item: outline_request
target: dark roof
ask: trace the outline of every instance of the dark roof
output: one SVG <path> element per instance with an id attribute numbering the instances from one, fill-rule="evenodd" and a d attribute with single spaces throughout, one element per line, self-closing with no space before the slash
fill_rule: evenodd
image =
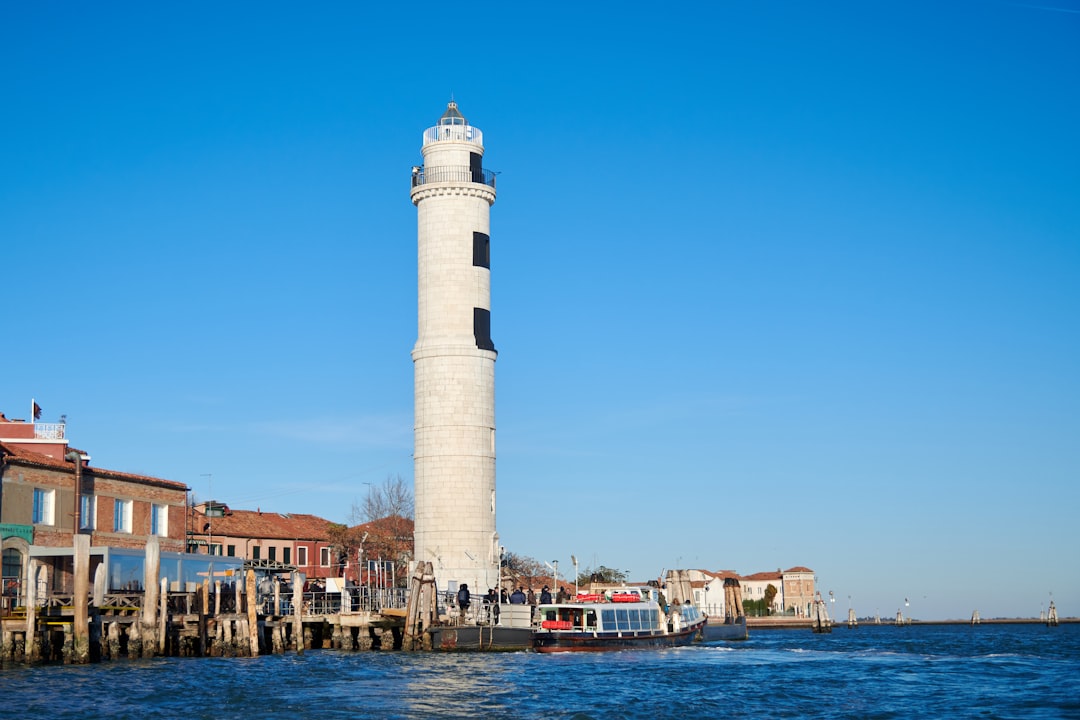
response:
<path id="1" fill-rule="evenodd" d="M 439 120 L 439 125 L 468 125 L 467 121 L 459 111 L 455 101 L 451 100 L 448 104 L 447 109 Z"/>

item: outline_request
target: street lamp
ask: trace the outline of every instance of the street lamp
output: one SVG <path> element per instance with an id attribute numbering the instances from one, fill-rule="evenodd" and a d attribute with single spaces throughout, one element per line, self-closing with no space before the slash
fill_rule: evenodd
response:
<path id="1" fill-rule="evenodd" d="M 206 507 L 207 512 L 205 514 L 208 519 L 205 529 L 208 531 L 207 552 L 208 556 L 213 554 L 212 541 L 212 522 L 214 501 L 212 495 L 212 473 L 205 473 L 200 476 L 208 478 L 208 503 Z"/>
<path id="2" fill-rule="evenodd" d="M 578 578 L 579 578 L 578 567 L 578 562 L 575 555 L 572 554 L 571 558 L 574 566 L 575 586 L 575 599 L 579 593 Z"/>

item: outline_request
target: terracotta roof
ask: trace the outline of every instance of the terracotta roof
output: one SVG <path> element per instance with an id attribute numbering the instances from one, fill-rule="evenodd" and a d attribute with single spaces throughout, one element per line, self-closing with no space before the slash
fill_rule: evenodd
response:
<path id="1" fill-rule="evenodd" d="M 9 463 L 14 463 L 70 472 L 74 472 L 74 463 L 65 459 L 59 459 L 14 445 L 0 443 L 0 458 Z M 148 476 L 105 469 L 90 465 L 84 467 L 83 473 L 96 477 L 115 479 L 185 491 L 189 489 L 186 484 L 170 480 Z M 83 455 L 88 454 L 69 445 L 68 452 L 74 452 Z"/>
<path id="2" fill-rule="evenodd" d="M 783 572 L 788 573 L 813 573 L 812 569 L 802 566 L 795 566 Z"/>
<path id="3" fill-rule="evenodd" d="M 209 518 L 194 508 L 190 508 L 189 512 L 194 520 L 193 527 L 202 528 L 205 522 L 212 522 L 213 534 L 233 537 L 301 540 L 327 540 L 330 521 L 311 514 L 283 513 L 243 510 L 228 510 L 224 517 Z M 203 534 L 196 529 L 196 534 Z"/>
<path id="4" fill-rule="evenodd" d="M 742 579 L 749 581 L 757 581 L 778 580 L 782 580 L 782 573 L 775 571 L 770 571 L 766 572 L 761 572 L 746 576 Z"/>

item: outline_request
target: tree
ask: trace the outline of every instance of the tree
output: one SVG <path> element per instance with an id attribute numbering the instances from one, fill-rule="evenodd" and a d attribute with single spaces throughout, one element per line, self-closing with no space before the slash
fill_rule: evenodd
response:
<path id="1" fill-rule="evenodd" d="M 354 501 L 350 517 L 351 522 L 358 524 L 393 516 L 414 520 L 414 499 L 412 485 L 399 475 L 388 475 L 381 485 L 370 485 L 366 496 L 362 502 Z"/>
<path id="2" fill-rule="evenodd" d="M 503 557 L 503 566 L 506 572 L 512 577 L 521 580 L 530 580 L 535 577 L 545 576 L 547 572 L 545 564 L 533 558 L 521 555 L 507 551 Z"/>
<path id="3" fill-rule="evenodd" d="M 777 588 L 771 583 L 767 585 L 764 594 L 765 607 L 770 615 L 773 607 L 773 602 L 778 592 Z"/>
<path id="4" fill-rule="evenodd" d="M 577 581 L 577 585 L 587 585 L 591 583 L 618 584 L 626 582 L 627 576 L 625 572 L 601 565 L 595 569 L 587 568 L 579 574 Z"/>

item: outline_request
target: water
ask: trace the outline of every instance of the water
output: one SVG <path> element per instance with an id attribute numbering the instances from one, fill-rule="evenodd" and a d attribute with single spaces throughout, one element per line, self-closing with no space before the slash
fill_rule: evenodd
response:
<path id="1" fill-rule="evenodd" d="M 807 630 L 754 630 L 746 643 L 592 654 L 422 654 L 322 651 L 244 659 L 165 659 L 82 666 L 8 667 L 0 672 L 0 718 L 217 718 L 569 718 L 817 718 L 1080 718 L 1080 624 L 1052 628 L 1036 625 L 931 626 L 838 628 L 830 635 L 815 635 Z"/>

